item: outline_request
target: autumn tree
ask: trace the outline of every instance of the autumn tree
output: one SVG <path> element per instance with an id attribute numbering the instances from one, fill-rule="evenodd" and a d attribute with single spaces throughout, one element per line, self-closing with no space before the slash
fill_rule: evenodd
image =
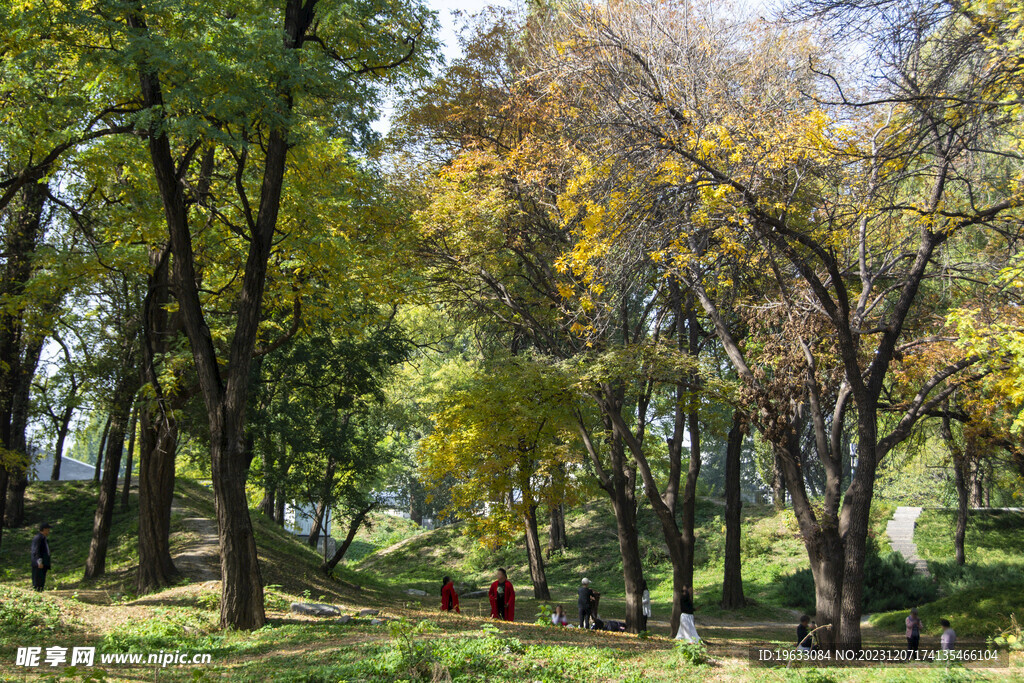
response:
<path id="1" fill-rule="evenodd" d="M 923 283 L 941 275 L 937 254 L 958 254 L 957 240 L 976 235 L 999 241 L 1019 200 L 1018 170 L 997 150 L 1008 121 L 1004 105 L 982 96 L 1006 71 L 978 72 L 986 58 L 979 31 L 949 15 L 929 24 L 934 30 L 909 34 L 892 27 L 906 61 L 890 64 L 889 92 L 845 92 L 812 35 L 797 29 L 776 30 L 696 2 L 677 5 L 640 1 L 600 9 L 573 4 L 552 43 L 560 46 L 549 64 L 562 75 L 553 87 L 578 94 L 581 147 L 592 155 L 582 163 L 621 167 L 618 178 L 657 174 L 658 212 L 632 212 L 669 242 L 656 252 L 695 295 L 755 405 L 752 417 L 778 454 L 815 577 L 818 621 L 832 625 L 831 637 L 842 644 L 859 645 L 864 558 L 875 471 L 887 453 L 962 382 L 978 376 L 976 354 L 961 354 L 915 385 L 899 387 L 906 400 L 894 406 L 887 399 L 901 378 L 896 368 L 929 346 L 929 311 L 920 304 Z M 720 253 L 750 253 L 776 281 L 771 288 L 794 364 L 783 368 L 738 342 L 715 298 L 724 274 L 711 268 Z M 611 219 L 592 221 L 593 233 L 576 250 L 584 257 L 627 234 L 616 212 L 634 204 L 626 183 L 595 182 L 595 208 Z M 813 447 L 826 475 L 822 508 L 812 505 L 801 465 L 802 425 L 813 428 Z M 856 425 L 857 466 L 845 491 L 841 431 L 848 413 Z"/>

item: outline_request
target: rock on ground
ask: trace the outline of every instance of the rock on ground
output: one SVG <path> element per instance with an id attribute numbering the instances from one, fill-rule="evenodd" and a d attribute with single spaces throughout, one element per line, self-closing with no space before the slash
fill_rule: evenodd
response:
<path id="1" fill-rule="evenodd" d="M 323 617 L 335 617 L 340 615 L 340 609 L 332 605 L 309 603 L 291 603 L 291 612 L 308 616 Z"/>

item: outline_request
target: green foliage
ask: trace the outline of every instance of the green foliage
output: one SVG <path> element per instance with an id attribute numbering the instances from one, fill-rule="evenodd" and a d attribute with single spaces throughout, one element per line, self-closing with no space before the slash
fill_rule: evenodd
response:
<path id="1" fill-rule="evenodd" d="M 75 621 L 62 612 L 60 605 L 48 596 L 30 590 L 0 584 L 0 642 L 13 642 L 31 632 L 50 636 L 66 634 L 72 630 Z"/>
<path id="2" fill-rule="evenodd" d="M 133 619 L 116 626 L 105 634 L 99 646 L 100 650 L 106 652 L 133 652 L 142 653 L 160 650 L 169 650 L 189 648 L 195 650 L 211 650 L 216 648 L 221 636 L 211 635 L 217 626 L 216 622 L 210 614 L 188 609 L 156 608 L 151 618 Z"/>
<path id="3" fill-rule="evenodd" d="M 1020 626 L 1017 621 L 1015 614 L 1011 614 L 1008 626 L 988 638 L 989 642 L 995 646 L 1013 651 L 1017 651 L 1024 650 L 1024 635 Z"/>
<path id="4" fill-rule="evenodd" d="M 703 665 L 709 663 L 709 656 L 706 645 L 703 641 L 690 642 L 686 641 L 677 641 L 674 647 L 675 654 L 680 661 L 688 665 L 697 666 Z"/>
<path id="5" fill-rule="evenodd" d="M 937 595 L 937 586 L 931 579 L 915 573 L 913 565 L 908 564 L 901 554 L 894 552 L 880 552 L 873 543 L 869 548 L 864 567 L 863 610 L 870 613 L 915 607 L 934 600 Z M 810 569 L 804 569 L 783 577 L 778 588 L 782 604 L 810 613 L 815 609 L 814 584 Z"/>

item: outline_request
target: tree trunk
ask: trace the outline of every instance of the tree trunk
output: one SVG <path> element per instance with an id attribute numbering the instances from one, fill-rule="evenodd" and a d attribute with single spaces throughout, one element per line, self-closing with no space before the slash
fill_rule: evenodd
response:
<path id="1" fill-rule="evenodd" d="M 639 633 L 643 620 L 642 596 L 644 576 L 639 549 L 635 501 L 620 493 L 613 498 L 612 503 L 617 525 L 617 537 L 623 565 L 623 573 L 625 592 L 625 617 L 629 633 Z"/>
<path id="2" fill-rule="evenodd" d="M 273 475 L 274 459 L 270 447 L 265 447 L 261 456 L 263 471 L 263 484 L 264 494 L 259 507 L 261 512 L 269 519 L 274 519 L 275 501 L 275 488 L 273 480 Z"/>
<path id="3" fill-rule="evenodd" d="M 101 476 L 101 471 L 103 464 L 103 458 L 111 425 L 112 415 L 108 413 L 102 433 L 100 442 L 96 457 L 94 475 L 94 483 L 99 483 Z"/>
<path id="4" fill-rule="evenodd" d="M 967 459 L 954 439 L 947 405 L 944 410 L 940 430 L 941 435 L 947 447 L 953 464 L 955 488 L 958 500 L 956 522 L 954 537 L 955 559 L 956 563 L 962 567 L 965 563 L 965 550 L 964 546 L 968 516 L 968 468 Z"/>
<path id="5" fill-rule="evenodd" d="M 10 445 L 11 450 L 24 454 L 26 460 L 23 466 L 11 471 L 11 478 L 5 516 L 6 525 L 10 528 L 21 527 L 25 521 L 25 493 L 28 485 L 29 459 L 27 436 L 27 430 L 30 411 L 31 384 L 37 367 L 44 340 L 42 336 L 34 334 L 26 341 L 19 371 L 16 376 L 15 395 L 12 406 L 11 420 Z"/>
<path id="6" fill-rule="evenodd" d="M 220 622 L 222 628 L 232 627 L 247 630 L 259 628 L 265 623 L 263 585 L 245 488 L 248 466 L 241 429 L 224 429 L 219 415 L 210 415 L 211 435 L 212 477 L 221 553 L 221 568 L 222 584 Z"/>
<path id="7" fill-rule="evenodd" d="M 278 487 L 275 502 L 274 520 L 276 524 L 283 527 L 285 522 L 285 495 L 283 487 Z"/>
<path id="8" fill-rule="evenodd" d="M 51 473 L 51 480 L 56 481 L 60 479 L 62 459 L 63 458 L 64 446 L 69 429 L 70 422 L 74 411 L 69 399 L 69 405 L 65 406 L 63 413 L 61 414 L 57 437 L 54 449 L 54 461 Z"/>
<path id="9" fill-rule="evenodd" d="M 121 503 L 121 511 L 124 512 L 129 509 L 131 481 L 137 429 L 138 425 L 138 406 L 137 404 L 132 407 L 132 414 L 130 427 L 129 442 L 125 470 Z"/>
<path id="10" fill-rule="evenodd" d="M 162 415 L 156 406 L 150 405 L 140 409 L 139 495 L 138 499 L 139 531 L 138 542 L 139 552 L 138 593 L 147 593 L 173 584 L 179 575 L 171 556 L 169 544 L 171 512 L 175 482 L 175 461 L 178 438 L 177 425 L 172 415 Z"/>
<path id="11" fill-rule="evenodd" d="M 724 566 L 722 609 L 739 609 L 746 605 L 742 582 L 741 533 L 742 516 L 741 481 L 741 461 L 743 437 L 743 419 L 740 411 L 734 411 L 732 425 L 728 435 L 725 468 L 725 518 L 726 532 Z"/>
<path id="12" fill-rule="evenodd" d="M 38 360 L 38 352 L 31 358 L 37 335 L 27 329 L 24 308 L 16 304 L 33 273 L 35 251 L 41 232 L 42 216 L 48 191 L 47 184 L 29 181 L 20 189 L 21 205 L 18 210 L 10 209 L 3 236 L 4 261 L 0 269 L 0 296 L 7 304 L 0 307 L 0 447 L 21 454 L 25 453 L 25 438 L 31 382 Z M 22 524 L 24 489 L 22 485 L 23 468 L 4 462 L 0 464 L 0 540 L 4 526 Z M 42 178 L 50 170 L 41 168 Z M 38 346 L 41 350 L 42 339 L 38 338 Z M 8 505 L 8 492 L 13 495 Z"/>
<path id="13" fill-rule="evenodd" d="M 548 557 L 554 552 L 559 552 L 568 548 L 567 538 L 565 526 L 565 510 L 563 504 L 549 505 L 549 515 L 550 519 L 549 532 Z"/>
<path id="14" fill-rule="evenodd" d="M 320 501 L 317 505 L 310 533 L 306 543 L 315 550 L 320 536 L 326 509 L 326 502 Z"/>
<path id="15" fill-rule="evenodd" d="M 772 482 L 772 502 L 776 510 L 781 510 L 785 508 L 786 500 L 786 484 L 782 472 L 781 464 L 777 453 L 774 457 L 773 467 L 774 475 Z"/>
<path id="16" fill-rule="evenodd" d="M 984 507 L 984 473 L 981 462 L 975 460 L 972 467 L 972 459 L 967 457 L 966 471 L 971 474 L 971 492 L 970 501 L 971 507 L 978 508 Z"/>
<path id="17" fill-rule="evenodd" d="M 547 601 L 551 599 L 549 588 L 547 582 L 541 546 L 539 539 L 537 517 L 537 505 L 529 505 L 523 517 L 530 573 L 535 599 Z"/>
<path id="18" fill-rule="evenodd" d="M 116 498 L 120 464 L 123 452 L 126 429 L 131 411 L 132 400 L 135 392 L 132 381 L 127 378 L 122 378 L 116 391 L 108 420 L 106 463 L 94 518 L 93 530 L 84 572 L 84 579 L 92 579 L 105 573 L 105 563 Z"/>
<path id="19" fill-rule="evenodd" d="M 341 545 L 337 549 L 333 556 L 321 566 L 321 570 L 329 575 L 343 558 L 354 539 L 355 536 L 366 517 L 375 506 L 375 503 L 370 503 L 360 510 L 353 519 L 350 524 L 346 537 Z"/>

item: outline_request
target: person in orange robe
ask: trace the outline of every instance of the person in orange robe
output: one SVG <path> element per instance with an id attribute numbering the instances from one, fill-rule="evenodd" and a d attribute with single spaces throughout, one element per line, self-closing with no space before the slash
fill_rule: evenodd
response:
<path id="1" fill-rule="evenodd" d="M 504 568 L 498 568 L 497 577 L 490 587 L 489 594 L 491 606 L 491 617 L 507 621 L 514 621 L 515 593 L 513 585 L 507 578 L 507 574 Z"/>
<path id="2" fill-rule="evenodd" d="M 454 610 L 456 613 L 460 613 L 459 598 L 455 589 L 453 581 L 448 576 L 444 576 L 441 593 L 441 611 L 450 611 Z"/>

